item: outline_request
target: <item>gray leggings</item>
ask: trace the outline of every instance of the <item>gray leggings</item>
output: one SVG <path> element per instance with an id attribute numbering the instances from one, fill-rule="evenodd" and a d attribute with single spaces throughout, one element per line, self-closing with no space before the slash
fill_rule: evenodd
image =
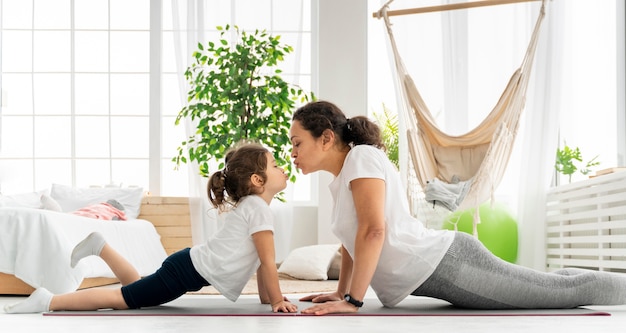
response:
<path id="1" fill-rule="evenodd" d="M 460 307 L 478 309 L 552 308 L 570 308 L 586 305 L 609 305 L 626 304 L 626 275 L 571 268 L 549 273 L 534 270 L 504 261 L 492 254 L 475 237 L 458 231 L 450 248 L 432 275 L 411 294 L 417 296 L 426 296 L 441 299 Z"/>

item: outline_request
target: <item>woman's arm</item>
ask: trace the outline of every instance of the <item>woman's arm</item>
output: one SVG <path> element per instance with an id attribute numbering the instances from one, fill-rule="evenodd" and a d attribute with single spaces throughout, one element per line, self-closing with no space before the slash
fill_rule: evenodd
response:
<path id="1" fill-rule="evenodd" d="M 352 278 L 353 261 L 349 254 L 343 245 L 341 247 L 341 263 L 337 290 L 342 300 L 345 294 L 350 290 L 351 276 Z"/>
<path id="2" fill-rule="evenodd" d="M 260 265 L 257 271 L 258 284 L 260 297 L 262 303 L 264 299 L 261 295 L 265 295 L 272 307 L 272 312 L 297 312 L 297 306 L 289 302 L 283 297 L 278 280 L 278 274 L 275 259 L 274 239 L 272 231 L 267 230 L 254 233 L 252 236 L 260 261 Z"/>
<path id="3" fill-rule="evenodd" d="M 385 238 L 385 222 L 384 213 L 385 191 L 385 183 L 382 179 L 368 178 L 361 178 L 351 181 L 351 188 L 357 215 L 358 225 L 357 232 L 355 236 L 355 249 L 351 273 L 348 277 L 350 281 L 345 287 L 350 288 L 345 292 L 350 294 L 353 298 L 362 301 L 376 269 Z M 345 301 L 320 304 L 301 311 L 305 313 L 323 314 L 342 312 L 355 312 L 359 309 Z M 342 270 L 343 268 L 343 256 L 342 258 Z"/>
<path id="4" fill-rule="evenodd" d="M 353 261 L 353 269 L 351 283 L 349 292 L 351 296 L 361 301 L 365 294 L 376 269 L 385 238 L 385 220 L 384 213 L 385 191 L 385 182 L 381 179 L 375 179 L 365 178 L 363 179 L 357 179 L 351 182 L 351 186 L 358 220 L 358 227 L 355 239 L 355 251 Z"/>
<path id="5" fill-rule="evenodd" d="M 310 301 L 314 303 L 321 303 L 331 301 L 338 301 L 342 300 L 344 296 L 350 288 L 350 285 L 352 273 L 352 260 L 350 256 L 344 246 L 342 244 L 341 249 L 341 264 L 338 283 L 337 290 L 332 293 L 321 293 L 309 295 L 303 297 L 298 300 L 303 301 Z"/>

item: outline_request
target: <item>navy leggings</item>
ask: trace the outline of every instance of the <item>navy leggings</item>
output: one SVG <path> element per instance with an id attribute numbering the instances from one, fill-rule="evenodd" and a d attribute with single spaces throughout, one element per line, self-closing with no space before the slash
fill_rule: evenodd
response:
<path id="1" fill-rule="evenodd" d="M 124 299 L 129 308 L 134 309 L 144 307 L 154 306 L 166 303 L 175 299 L 190 291 L 196 291 L 210 284 L 197 272 L 192 263 L 190 255 L 190 248 L 186 248 L 175 253 L 166 258 L 159 269 L 154 273 L 130 284 L 122 287 L 121 291 Z"/>

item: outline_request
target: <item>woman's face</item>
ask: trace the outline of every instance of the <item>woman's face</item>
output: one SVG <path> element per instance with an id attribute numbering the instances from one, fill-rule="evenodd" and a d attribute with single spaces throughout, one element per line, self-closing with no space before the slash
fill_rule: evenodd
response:
<path id="1" fill-rule="evenodd" d="M 322 170 L 321 165 L 322 137 L 318 138 L 314 138 L 309 131 L 303 128 L 299 121 L 292 121 L 292 125 L 290 129 L 290 138 L 292 145 L 292 150 L 291 155 L 294 165 L 305 175 L 312 172 Z"/>

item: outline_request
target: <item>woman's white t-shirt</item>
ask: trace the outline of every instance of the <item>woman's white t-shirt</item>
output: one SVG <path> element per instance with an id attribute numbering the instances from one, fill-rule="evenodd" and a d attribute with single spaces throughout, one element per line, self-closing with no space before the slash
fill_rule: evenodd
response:
<path id="1" fill-rule="evenodd" d="M 198 273 L 219 291 L 223 296 L 232 301 L 237 300 L 246 284 L 261 264 L 252 237 L 254 233 L 267 230 L 274 232 L 273 214 L 268 204 L 260 197 L 256 195 L 249 195 L 240 200 L 237 206 L 226 214 L 223 227 L 212 237 L 204 243 L 192 247 L 190 251 L 191 260 Z"/>
<path id="2" fill-rule="evenodd" d="M 331 229 L 340 240 L 353 259 L 358 222 L 350 186 L 350 181 L 361 178 L 377 178 L 385 181 L 385 194 L 384 213 L 386 225 L 385 238 L 379 261 L 370 285 L 382 303 L 390 308 L 405 298 L 418 287 L 432 274 L 453 241 L 453 233 L 446 230 L 434 230 L 426 228 L 419 220 L 410 215 L 407 201 L 399 173 L 382 150 L 370 145 L 356 145 L 347 155 L 340 173 L 329 185 L 334 201 Z"/>

